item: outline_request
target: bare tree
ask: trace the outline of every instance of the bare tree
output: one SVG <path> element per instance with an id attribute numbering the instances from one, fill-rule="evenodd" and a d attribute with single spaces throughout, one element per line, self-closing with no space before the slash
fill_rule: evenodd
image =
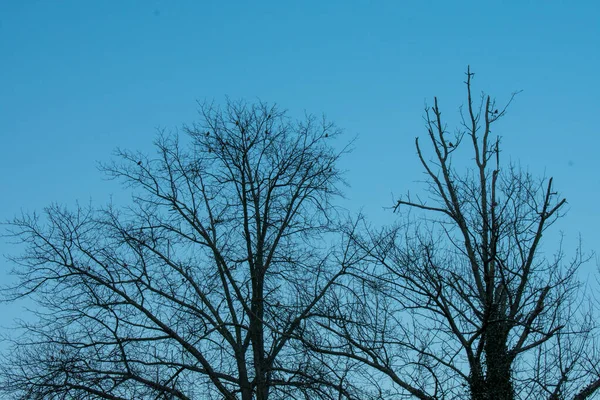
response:
<path id="1" fill-rule="evenodd" d="M 315 315 L 322 316 L 321 301 L 355 260 L 341 239 L 342 215 L 333 203 L 342 182 L 336 163 L 343 151 L 335 152 L 330 142 L 340 131 L 332 124 L 309 117 L 297 123 L 273 106 L 229 103 L 225 109 L 202 105 L 203 123 L 186 129 L 190 145 L 185 147 L 176 136 L 161 135 L 157 142 L 158 156 L 154 158 L 126 151 L 117 151 L 121 161 L 103 166 L 110 177 L 120 179 L 135 191 L 130 207 L 81 208 L 71 211 L 59 206 L 47 207 L 42 215 L 25 215 L 10 222 L 11 237 L 26 246 L 22 256 L 12 258 L 19 284 L 5 293 L 7 299 L 34 297 L 39 304 L 37 323 L 23 325 L 25 331 L 5 357 L 1 371 L 0 392 L 21 399 L 139 399 L 237 399 L 350 398 L 347 368 L 341 363 L 332 367 L 310 357 L 299 339 Z"/>
<path id="2" fill-rule="evenodd" d="M 568 261 L 560 248 L 554 258 L 545 258 L 542 249 L 542 235 L 563 214 L 566 201 L 555 191 L 552 178 L 539 180 L 513 166 L 501 166 L 500 138 L 492 136 L 492 128 L 505 114 L 512 97 L 505 107 L 498 107 L 492 98 L 482 94 L 480 103 L 472 98 L 472 72 L 466 70 L 467 104 L 461 111 L 462 125 L 454 134 L 448 133 L 436 97 L 433 107 L 426 108 L 425 121 L 433 157 L 427 156 L 419 139 L 415 141 L 418 158 L 425 171 L 428 198 L 406 196 L 397 201 L 396 212 L 407 211 L 405 224 L 378 232 L 367 227 L 366 233 L 356 238 L 356 244 L 369 255 L 371 262 L 353 273 L 362 278 L 362 283 L 355 282 L 351 290 L 339 292 L 333 302 L 340 303 L 338 315 L 320 324 L 331 333 L 326 342 L 311 347 L 323 355 L 359 361 L 371 369 L 375 376 L 387 378 L 389 385 L 373 382 L 381 398 L 456 399 L 588 399 L 600 386 L 597 364 L 598 352 L 593 350 L 594 320 L 585 311 L 582 292 L 576 276 L 577 269 L 588 258 L 579 251 Z M 471 160 L 471 167 L 460 159 Z"/>

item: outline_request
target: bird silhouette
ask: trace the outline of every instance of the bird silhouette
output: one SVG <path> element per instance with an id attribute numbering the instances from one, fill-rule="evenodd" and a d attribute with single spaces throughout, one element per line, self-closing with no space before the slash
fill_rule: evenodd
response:
<path id="1" fill-rule="evenodd" d="M 138 161 L 137 164 L 141 166 L 142 165 L 142 161 Z"/>
<path id="2" fill-rule="evenodd" d="M 453 148 L 454 146 L 455 145 L 451 142 L 449 142 L 448 145 L 448 147 Z"/>
<path id="3" fill-rule="evenodd" d="M 236 127 L 237 126 L 239 125 L 239 121 L 237 119 L 235 122 Z"/>
<path id="4" fill-rule="evenodd" d="M 210 132 L 208 131 L 206 131 L 205 136 L 207 136 L 207 138 L 210 134 Z"/>

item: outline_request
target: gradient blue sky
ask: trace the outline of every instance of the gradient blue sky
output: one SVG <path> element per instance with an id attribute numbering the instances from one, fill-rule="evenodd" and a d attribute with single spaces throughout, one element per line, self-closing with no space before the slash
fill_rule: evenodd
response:
<path id="1" fill-rule="evenodd" d="M 345 158 L 342 167 L 347 169 L 349 208 L 362 209 L 379 224 L 395 218 L 381 207 L 391 205 L 392 193 L 417 192 L 422 175 L 414 152 L 414 136 L 424 134 L 422 115 L 425 102 L 438 95 L 444 115 L 455 123 L 464 97 L 464 72 L 468 63 L 476 73 L 475 86 L 505 102 L 513 91 L 523 90 L 495 132 L 503 136 L 504 156 L 537 173 L 555 177 L 557 188 L 568 198 L 570 211 L 560 225 L 571 245 L 581 232 L 585 250 L 600 250 L 599 173 L 597 152 L 600 146 L 599 107 L 600 77 L 600 4 L 594 1 L 229 1 L 70 1 L 0 0 L 0 220 L 9 219 L 22 211 L 40 210 L 52 202 L 74 205 L 76 200 L 103 205 L 113 193 L 118 199 L 120 190 L 116 183 L 104 181 L 95 161 L 108 161 L 115 146 L 151 152 L 157 126 L 173 130 L 196 119 L 196 100 L 255 99 L 278 103 L 298 117 L 305 112 L 324 113 L 346 131 L 346 141 L 358 135 L 354 152 Z M 19 306 L 0 305 L 0 326 L 8 325 L 19 312 Z M 9 263 L 0 259 L 0 283 L 8 280 Z M 0 239 L 0 253 L 10 253 L 14 248 Z"/>

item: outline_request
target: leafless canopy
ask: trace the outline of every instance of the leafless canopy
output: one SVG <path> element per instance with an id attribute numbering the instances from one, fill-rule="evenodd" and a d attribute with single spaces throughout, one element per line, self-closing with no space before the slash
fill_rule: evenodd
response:
<path id="1" fill-rule="evenodd" d="M 426 175 L 427 198 L 404 196 L 395 203 L 395 211 L 405 218 L 403 225 L 377 232 L 369 228 L 355 239 L 358 246 L 369 255 L 371 263 L 354 272 L 363 282 L 338 296 L 341 312 L 321 325 L 331 333 L 327 342 L 319 344 L 321 354 L 359 361 L 373 370 L 372 385 L 381 398 L 456 399 L 583 399 L 593 394 L 600 384 L 600 378 L 591 353 L 592 326 L 588 315 L 582 313 L 581 294 L 575 273 L 585 258 L 579 251 L 568 261 L 559 248 L 551 260 L 541 252 L 542 235 L 563 213 L 566 202 L 556 191 L 552 179 L 539 180 L 513 166 L 502 166 L 499 137 L 492 136 L 492 128 L 504 116 L 512 98 L 504 108 L 484 94 L 479 102 L 472 97 L 472 72 L 466 72 L 467 106 L 461 110 L 462 124 L 454 134 L 447 131 L 437 99 L 425 111 L 428 144 L 432 152 L 430 157 L 418 137 L 415 143 L 418 157 Z"/>
<path id="2" fill-rule="evenodd" d="M 154 158 L 126 151 L 117 151 L 120 161 L 103 167 L 106 173 L 132 188 L 134 196 L 130 207 L 81 208 L 71 211 L 59 206 L 48 207 L 41 216 L 22 216 L 9 223 L 13 238 L 26 245 L 23 255 L 14 259 L 20 283 L 5 294 L 11 297 L 33 296 L 40 303 L 39 322 L 25 326 L 25 333 L 16 342 L 2 369 L 0 389 L 13 398 L 30 399 L 98 398 L 111 399 L 237 399 L 348 398 L 348 386 L 344 370 L 308 359 L 299 337 L 318 311 L 322 299 L 353 261 L 341 245 L 340 214 L 332 203 L 342 182 L 336 164 L 341 152 L 334 151 L 330 140 L 340 132 L 332 124 L 309 117 L 299 122 L 292 121 L 284 112 L 265 104 L 228 103 L 225 109 L 202 104 L 202 123 L 188 128 L 185 147 L 177 136 L 162 134 L 155 144 L 159 154 Z"/>

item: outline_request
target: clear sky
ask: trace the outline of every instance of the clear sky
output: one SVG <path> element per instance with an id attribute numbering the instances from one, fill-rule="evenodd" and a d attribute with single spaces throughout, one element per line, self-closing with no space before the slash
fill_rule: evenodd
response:
<path id="1" fill-rule="evenodd" d="M 113 195 L 121 196 L 118 185 L 104 180 L 95 162 L 109 160 L 115 146 L 151 152 L 157 127 L 174 130 L 197 119 L 196 100 L 257 99 L 277 103 L 299 117 L 305 111 L 326 115 L 346 131 L 346 141 L 358 135 L 354 152 L 343 161 L 351 187 L 346 190 L 349 208 L 362 210 L 376 222 L 393 221 L 394 216 L 381 208 L 392 205 L 392 195 L 418 191 L 421 171 L 415 157 L 414 136 L 424 134 L 422 115 L 425 102 L 438 95 L 444 115 L 455 123 L 464 97 L 464 72 L 468 64 L 476 74 L 475 88 L 495 95 L 501 103 L 514 91 L 523 90 L 495 132 L 503 137 L 504 155 L 536 173 L 554 177 L 558 189 L 568 198 L 570 211 L 559 227 L 571 242 L 581 233 L 585 249 L 600 251 L 600 179 L 597 152 L 600 147 L 599 108 L 600 77 L 600 4 L 596 1 L 315 1 L 231 1 L 137 0 L 71 1 L 0 0 L 0 220 L 6 220 L 21 212 L 39 210 L 53 202 L 74 205 L 76 200 L 102 205 Z M 8 325 L 19 312 L 16 306 L 0 305 L 0 326 Z M 8 280 L 9 263 L 1 259 L 0 282 Z M 10 253 L 14 248 L 0 239 L 0 253 Z"/>

